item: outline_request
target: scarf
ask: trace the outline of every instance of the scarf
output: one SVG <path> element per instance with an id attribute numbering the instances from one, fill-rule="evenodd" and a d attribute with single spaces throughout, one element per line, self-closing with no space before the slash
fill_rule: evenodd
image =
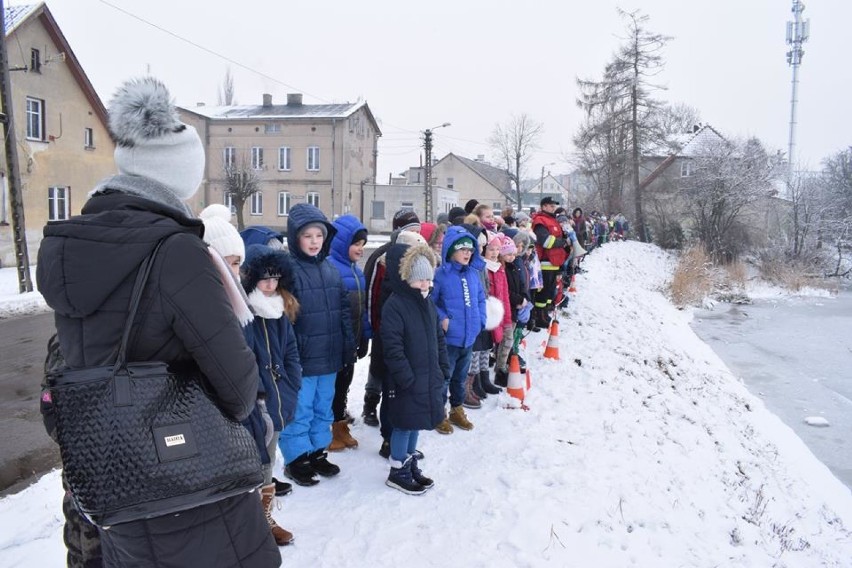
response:
<path id="1" fill-rule="evenodd" d="M 245 327 L 254 320 L 254 315 L 249 307 L 248 300 L 242 287 L 238 282 L 219 253 L 208 247 L 208 251 L 210 255 L 223 283 L 228 301 L 232 309 L 239 321 L 241 326 Z"/>
<path id="2" fill-rule="evenodd" d="M 148 178 L 123 174 L 119 174 L 103 179 L 89 194 L 103 193 L 108 188 L 154 201 L 161 204 L 174 208 L 190 217 L 195 217 L 188 205 L 179 199 L 173 191 L 158 182 Z"/>
<path id="3" fill-rule="evenodd" d="M 258 316 L 265 319 L 278 319 L 282 317 L 284 312 L 284 299 L 280 294 L 276 293 L 272 296 L 266 296 L 257 288 L 248 295 L 248 302 Z"/>

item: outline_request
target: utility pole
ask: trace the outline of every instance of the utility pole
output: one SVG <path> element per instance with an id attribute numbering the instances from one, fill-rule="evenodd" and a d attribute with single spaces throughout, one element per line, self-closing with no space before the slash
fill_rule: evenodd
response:
<path id="1" fill-rule="evenodd" d="M 542 165 L 541 171 L 540 190 L 540 201 L 543 197 L 543 186 L 545 167 L 551 165 L 555 164 L 555 162 L 550 162 L 552 163 Z M 518 210 L 520 211 L 522 210 L 521 203 L 519 203 L 518 206 Z"/>
<path id="2" fill-rule="evenodd" d="M 0 0 L 0 102 L 3 112 L 1 120 L 4 128 L 4 141 L 10 199 L 13 239 L 17 270 L 19 289 L 19 293 L 32 292 L 33 288 L 29 267 L 29 263 L 21 185 L 17 151 L 17 145 L 13 115 L 12 103 L 10 97 L 10 80 L 6 45 L 5 8 L 3 0 Z"/>
<path id="3" fill-rule="evenodd" d="M 424 192 L 424 206 L 425 210 L 424 214 L 426 222 L 431 222 L 435 219 L 434 202 L 432 183 L 432 130 L 439 128 L 450 126 L 449 121 L 440 125 L 424 131 L 425 166 L 424 175 L 425 173 Z"/>
<path id="4" fill-rule="evenodd" d="M 793 21 L 788 21 L 786 31 L 786 42 L 791 48 L 786 54 L 788 63 L 792 68 L 792 86 L 790 114 L 788 154 L 788 187 L 792 180 L 795 145 L 798 77 L 798 71 L 804 52 L 801 45 L 809 39 L 809 20 L 802 20 L 802 13 L 806 6 L 799 0 L 793 0 L 792 11 L 794 15 Z"/>

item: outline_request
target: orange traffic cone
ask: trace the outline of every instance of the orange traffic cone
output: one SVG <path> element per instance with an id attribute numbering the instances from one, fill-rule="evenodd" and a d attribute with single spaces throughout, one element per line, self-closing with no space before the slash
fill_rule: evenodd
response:
<path id="1" fill-rule="evenodd" d="M 571 278 L 569 289 L 568 288 L 569 293 L 576 293 L 577 291 L 575 283 L 576 275 L 572 275 Z"/>
<path id="2" fill-rule="evenodd" d="M 543 357 L 556 360 L 559 360 L 559 354 L 558 337 L 559 331 L 557 319 L 554 319 L 551 324 L 550 331 Z"/>
<path id="3" fill-rule="evenodd" d="M 509 395 L 523 402 L 525 395 L 524 378 L 520 371 L 518 355 L 512 354 L 509 360 L 509 370 L 507 382 L 507 391 Z"/>
<path id="4" fill-rule="evenodd" d="M 530 371 L 528 368 L 526 371 L 526 389 L 528 392 L 531 388 L 531 376 Z"/>

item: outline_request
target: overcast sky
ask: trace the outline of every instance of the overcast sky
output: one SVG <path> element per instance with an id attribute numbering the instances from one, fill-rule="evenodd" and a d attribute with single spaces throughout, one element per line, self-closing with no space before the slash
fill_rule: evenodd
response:
<path id="1" fill-rule="evenodd" d="M 379 181 L 420 162 L 423 130 L 449 121 L 452 125 L 434 132 L 436 157 L 451 151 L 474 159 L 479 153 L 495 159 L 486 141 L 496 123 L 507 122 L 512 114 L 526 113 L 545 126 L 542 147 L 527 167 L 528 177 L 536 177 L 545 163 L 554 174 L 570 171 L 571 138 L 583 117 L 576 107 L 576 78 L 598 78 L 625 31 L 615 7 L 643 10 L 650 18 L 649 29 L 674 37 L 663 52 L 667 64 L 658 81 L 668 88 L 657 97 L 694 106 L 704 120 L 728 136 L 758 136 L 771 148 L 786 151 L 790 116 L 791 71 L 786 62 L 785 22 L 792 18 L 792 0 L 583 0 L 432 0 L 424 3 L 401 0 L 330 1 L 242 0 L 235 2 L 184 0 L 49 0 L 48 5 L 105 104 L 118 84 L 127 77 L 150 73 L 166 81 L 179 105 L 214 104 L 227 67 L 233 71 L 238 104 L 260 104 L 266 91 L 281 103 L 289 92 L 304 92 L 306 103 L 367 100 L 380 125 Z M 815 169 L 824 157 L 852 144 L 852 114 L 849 103 L 852 80 L 852 0 L 805 0 L 804 17 L 812 22 L 800 76 L 796 159 Z M 7 5 L 32 2 L 7 1 Z"/>

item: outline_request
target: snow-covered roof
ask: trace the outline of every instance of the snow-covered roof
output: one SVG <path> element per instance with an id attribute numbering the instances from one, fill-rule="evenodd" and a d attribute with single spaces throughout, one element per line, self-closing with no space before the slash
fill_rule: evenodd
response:
<path id="1" fill-rule="evenodd" d="M 678 155 L 685 157 L 695 157 L 706 145 L 716 143 L 725 140 L 723 136 L 710 125 L 703 125 L 698 131 L 694 133 L 686 143 L 682 146 Z"/>
<path id="2" fill-rule="evenodd" d="M 211 119 L 222 120 L 267 119 L 320 118 L 346 118 L 365 106 L 366 102 L 356 103 L 324 104 L 307 104 L 249 105 L 217 106 L 181 107 L 182 109 Z"/>
<path id="3" fill-rule="evenodd" d="M 643 150 L 643 155 L 647 157 L 667 157 L 673 154 L 682 157 L 694 157 L 696 151 L 709 141 L 718 140 L 724 140 L 724 137 L 709 124 L 701 125 L 696 131 L 672 135 L 669 139 L 662 143 L 657 143 L 650 145 Z"/>
<path id="4" fill-rule="evenodd" d="M 14 31 L 15 28 L 24 21 L 44 3 L 39 3 L 37 4 L 26 5 L 6 6 L 5 8 L 4 19 L 5 31 L 7 36 Z"/>

